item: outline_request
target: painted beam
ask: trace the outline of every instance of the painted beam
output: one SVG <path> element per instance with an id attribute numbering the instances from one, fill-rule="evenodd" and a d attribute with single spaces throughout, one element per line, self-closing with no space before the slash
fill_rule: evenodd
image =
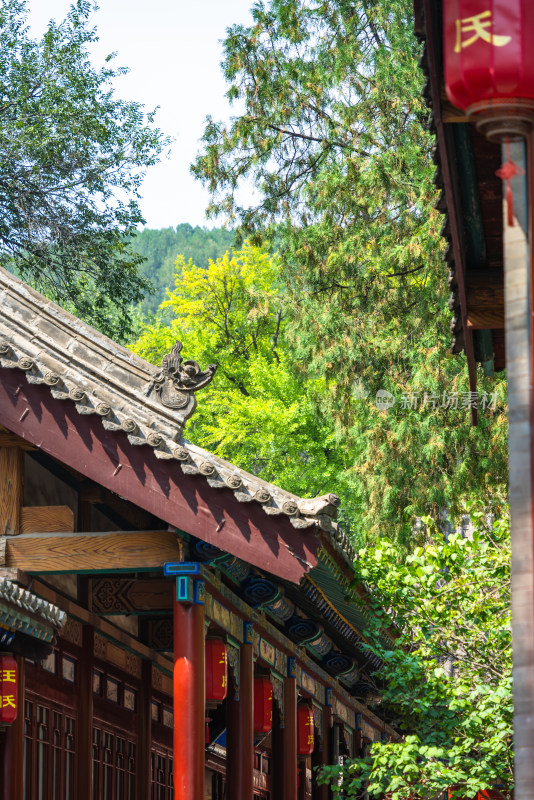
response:
<path id="1" fill-rule="evenodd" d="M 158 459 L 150 447 L 131 445 L 125 433 L 105 430 L 97 415 L 79 415 L 73 403 L 53 398 L 48 388 L 42 385 L 29 384 L 21 371 L 2 368 L 0 372 L 0 424 L 73 469 L 166 522 L 281 578 L 296 583 L 317 563 L 318 538 L 314 532 L 295 530 L 287 517 L 267 516 L 258 503 L 240 503 L 230 489 L 211 488 L 204 477 L 185 475 L 177 462 Z"/>
<path id="2" fill-rule="evenodd" d="M 29 573 L 83 573 L 129 571 L 145 571 L 162 568 L 165 562 L 172 560 L 178 560 L 183 557 L 183 547 L 176 534 L 168 531 L 155 531 L 141 532 L 128 532 L 81 533 L 67 534 L 45 533 L 24 534 L 14 537 L 7 537 L 5 551 L 5 567 L 21 569 Z"/>

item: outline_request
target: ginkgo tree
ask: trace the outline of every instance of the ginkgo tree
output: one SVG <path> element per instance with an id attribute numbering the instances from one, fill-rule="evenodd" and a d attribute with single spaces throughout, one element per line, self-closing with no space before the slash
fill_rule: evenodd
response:
<path id="1" fill-rule="evenodd" d="M 342 495 L 347 527 L 355 516 L 358 498 L 349 491 L 343 451 L 337 446 L 335 426 L 330 416 L 321 412 L 317 398 L 326 391 L 325 381 L 308 379 L 290 354 L 286 336 L 288 317 L 278 259 L 262 249 L 245 243 L 242 248 L 211 262 L 206 270 L 178 257 L 175 286 L 161 307 L 156 322 L 145 325 L 133 350 L 154 363 L 159 363 L 177 339 L 182 341 L 184 355 L 202 364 L 213 363 L 218 367 L 214 380 L 205 390 L 186 431 L 188 439 L 245 469 L 302 496 L 312 496 L 335 490 Z"/>

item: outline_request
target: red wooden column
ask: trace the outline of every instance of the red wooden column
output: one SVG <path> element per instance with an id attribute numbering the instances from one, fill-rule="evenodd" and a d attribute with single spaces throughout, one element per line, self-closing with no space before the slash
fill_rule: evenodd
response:
<path id="1" fill-rule="evenodd" d="M 174 736 L 173 771 L 175 800 L 202 800 L 205 795 L 205 652 L 205 617 L 203 599 L 204 584 L 200 576 L 200 565 L 192 561 L 165 565 L 165 575 L 176 576 L 176 595 L 174 601 Z"/>
<path id="2" fill-rule="evenodd" d="M 234 689 L 234 696 L 229 698 L 227 705 L 227 788 L 228 796 L 234 800 L 253 800 L 254 748 L 254 739 L 253 694 L 254 672 L 253 649 L 252 643 L 246 640 L 240 649 L 240 673 L 238 690 Z"/>
<path id="3" fill-rule="evenodd" d="M 18 668 L 17 719 L 7 727 L 5 738 L 3 773 L 3 797 L 10 800 L 23 800 L 24 772 L 24 702 L 25 690 L 24 659 L 20 656 L 16 656 Z"/>
<path id="4" fill-rule="evenodd" d="M 298 771 L 297 756 L 297 702 L 296 667 L 295 659 L 288 658 L 288 676 L 284 682 L 284 727 L 282 731 L 282 796 L 279 800 L 295 800 L 297 796 Z"/>

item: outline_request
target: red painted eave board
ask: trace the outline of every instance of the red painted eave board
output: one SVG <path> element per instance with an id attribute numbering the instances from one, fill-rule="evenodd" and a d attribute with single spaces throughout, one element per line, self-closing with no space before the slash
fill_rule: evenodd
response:
<path id="1" fill-rule="evenodd" d="M 296 531 L 285 516 L 268 516 L 256 502 L 239 503 L 230 489 L 211 488 L 204 477 L 184 475 L 178 462 L 158 459 L 149 446 L 132 446 L 124 433 L 105 430 L 96 415 L 80 415 L 71 401 L 55 400 L 47 387 L 28 383 L 23 373 L 16 370 L 0 368 L 0 423 L 19 436 L 80 473 L 168 523 L 239 558 L 276 576 L 295 583 L 317 563 L 318 536 L 312 530 Z"/>

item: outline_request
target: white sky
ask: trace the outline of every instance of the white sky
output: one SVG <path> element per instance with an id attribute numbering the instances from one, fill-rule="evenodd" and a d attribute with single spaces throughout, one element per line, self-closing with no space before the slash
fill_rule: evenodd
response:
<path id="1" fill-rule="evenodd" d="M 182 222 L 211 226 L 215 223 L 206 221 L 205 210 L 209 200 L 207 190 L 189 174 L 189 166 L 198 151 L 205 117 L 210 113 L 216 120 L 227 119 L 232 111 L 224 95 L 227 88 L 219 66 L 222 59 L 222 41 L 227 27 L 235 23 L 249 24 L 251 0 L 121 0 L 100 0 L 100 8 L 90 20 L 98 30 L 100 41 L 93 58 L 95 66 L 101 66 L 106 55 L 117 50 L 115 65 L 130 67 L 129 74 L 116 80 L 116 95 L 123 99 L 140 101 L 150 110 L 159 105 L 156 123 L 164 132 L 174 138 L 170 157 L 148 171 L 141 191 L 143 196 L 141 208 L 148 227 L 155 228 L 174 226 Z M 32 35 L 37 36 L 43 32 L 49 19 L 63 19 L 71 4 L 69 0 L 28 0 L 29 18 Z"/>

